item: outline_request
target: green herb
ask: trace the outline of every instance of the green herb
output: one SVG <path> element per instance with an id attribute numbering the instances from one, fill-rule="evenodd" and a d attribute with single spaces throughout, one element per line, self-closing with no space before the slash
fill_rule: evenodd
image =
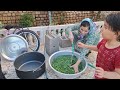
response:
<path id="1" fill-rule="evenodd" d="M 20 26 L 27 27 L 28 27 L 32 26 L 34 22 L 34 18 L 33 18 L 32 14 L 24 13 L 25 14 L 21 15 L 20 20 Z"/>
<path id="2" fill-rule="evenodd" d="M 2 29 L 3 25 L 1 21 L 0 22 L 0 29 Z"/>
<path id="3" fill-rule="evenodd" d="M 59 56 L 53 60 L 52 65 L 53 68 L 62 73 L 69 74 L 74 74 L 75 73 L 73 68 L 70 67 L 71 64 L 71 55 L 61 55 L 63 56 Z M 81 62 L 78 67 L 79 68 L 79 72 L 83 70 L 84 68 L 83 63 Z M 72 61 L 72 65 L 76 63 L 77 59 L 77 58 L 75 55 L 72 59 L 74 59 Z"/>

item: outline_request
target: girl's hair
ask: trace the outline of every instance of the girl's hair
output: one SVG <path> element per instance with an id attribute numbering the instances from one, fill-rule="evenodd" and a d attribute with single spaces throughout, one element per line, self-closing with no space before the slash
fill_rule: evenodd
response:
<path id="1" fill-rule="evenodd" d="M 87 21 L 83 21 L 80 26 L 81 28 L 81 26 L 85 27 L 89 27 L 87 28 L 90 29 L 90 23 Z"/>
<path id="2" fill-rule="evenodd" d="M 105 20 L 109 25 L 111 27 L 112 31 L 116 33 L 118 36 L 117 38 L 118 41 L 120 41 L 120 35 L 118 35 L 118 33 L 119 31 L 120 33 L 120 13 L 112 13 L 108 15 Z"/>

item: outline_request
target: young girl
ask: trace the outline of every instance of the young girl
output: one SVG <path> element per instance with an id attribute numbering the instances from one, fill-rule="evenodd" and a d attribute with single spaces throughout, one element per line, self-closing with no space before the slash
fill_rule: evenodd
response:
<path id="1" fill-rule="evenodd" d="M 103 39 L 99 42 L 97 46 L 92 46 L 84 44 L 80 42 L 78 43 L 78 47 L 92 49 L 90 50 L 98 51 L 98 53 L 96 63 L 95 78 L 110 79 L 117 79 L 119 78 L 120 80 L 120 13 L 115 13 L 113 14 L 109 14 L 106 18 L 104 22 L 104 26 L 101 31 Z"/>

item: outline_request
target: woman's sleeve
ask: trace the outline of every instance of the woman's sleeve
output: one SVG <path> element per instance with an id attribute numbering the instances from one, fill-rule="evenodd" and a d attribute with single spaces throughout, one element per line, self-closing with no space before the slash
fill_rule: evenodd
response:
<path id="1" fill-rule="evenodd" d="M 79 30 L 80 26 L 80 24 L 78 23 L 72 26 L 68 26 L 65 31 L 66 35 L 67 34 L 71 31 Z"/>
<path id="2" fill-rule="evenodd" d="M 95 41 L 96 38 L 95 33 L 93 35 L 92 33 L 88 39 L 85 44 L 88 45 L 93 45 Z M 81 60 L 85 58 L 85 56 L 89 51 L 91 49 L 83 48 L 82 48 L 80 52 L 81 52 L 80 55 L 79 59 Z"/>

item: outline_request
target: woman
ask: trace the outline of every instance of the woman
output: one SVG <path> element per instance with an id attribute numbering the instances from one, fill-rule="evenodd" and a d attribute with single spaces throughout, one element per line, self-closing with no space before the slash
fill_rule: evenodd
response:
<path id="1" fill-rule="evenodd" d="M 74 26 L 68 27 L 66 30 L 66 36 L 67 34 L 69 38 L 72 44 L 73 42 L 75 51 L 80 53 L 80 56 L 78 60 L 75 64 L 70 67 L 73 67 L 75 71 L 76 74 L 78 71 L 78 66 L 80 63 L 80 61 L 84 59 L 86 55 L 87 56 L 89 52 L 89 49 L 83 48 L 79 48 L 78 46 L 78 42 L 81 42 L 88 45 L 97 45 L 99 41 L 100 37 L 100 34 L 96 32 L 96 26 L 94 22 L 93 24 L 93 22 L 90 18 L 86 18 L 82 20 L 81 23 L 77 24 Z"/>

